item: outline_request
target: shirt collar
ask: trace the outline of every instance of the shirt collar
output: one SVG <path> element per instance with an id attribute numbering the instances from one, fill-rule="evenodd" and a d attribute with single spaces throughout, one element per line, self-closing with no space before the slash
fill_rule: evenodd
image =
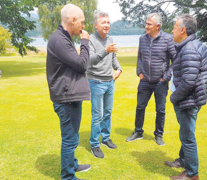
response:
<path id="1" fill-rule="evenodd" d="M 60 26 L 59 24 L 58 29 L 62 31 L 62 33 L 72 41 L 71 37 L 68 31 L 65 30 L 61 24 Z"/>
<path id="2" fill-rule="evenodd" d="M 100 36 L 97 30 L 96 29 L 94 35 L 98 38 L 99 38 L 103 40 L 106 40 L 109 36 L 107 35 L 109 34 L 107 34 L 105 39 L 102 39 L 102 37 Z"/>
<path id="3" fill-rule="evenodd" d="M 150 40 L 152 41 L 159 37 L 161 35 L 161 31 L 159 31 L 158 35 L 154 38 L 153 38 L 149 35 Z"/>

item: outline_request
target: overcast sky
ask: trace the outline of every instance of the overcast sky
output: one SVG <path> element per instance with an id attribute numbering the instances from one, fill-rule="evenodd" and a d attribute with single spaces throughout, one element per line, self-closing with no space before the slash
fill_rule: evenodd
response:
<path id="1" fill-rule="evenodd" d="M 118 4 L 119 3 L 114 3 L 112 2 L 116 0 L 98 0 L 98 9 L 109 13 L 111 23 L 116 22 L 114 21 L 121 20 L 123 16 L 124 15 L 120 12 L 120 8 Z"/>
<path id="2" fill-rule="evenodd" d="M 111 23 L 112 23 L 118 20 L 121 20 L 123 16 L 121 12 L 120 13 L 120 8 L 118 4 L 119 3 L 114 3 L 112 2 L 116 0 L 98 0 L 98 9 L 109 13 Z M 30 12 L 37 13 L 37 8 L 35 8 L 35 11 L 32 11 Z"/>

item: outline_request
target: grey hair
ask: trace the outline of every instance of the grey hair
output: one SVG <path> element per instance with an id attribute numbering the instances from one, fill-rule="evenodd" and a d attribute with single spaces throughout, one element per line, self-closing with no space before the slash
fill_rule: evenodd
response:
<path id="1" fill-rule="evenodd" d="M 147 19 L 152 19 L 150 18 L 155 17 L 155 24 L 158 25 L 159 24 L 161 28 L 162 26 L 162 17 L 160 13 L 150 13 L 152 14 L 148 14 Z"/>
<path id="2" fill-rule="evenodd" d="M 185 27 L 186 29 L 187 35 L 190 36 L 192 34 L 196 33 L 197 29 L 197 20 L 192 16 L 188 14 L 184 14 L 182 15 L 178 18 L 179 22 L 179 26 L 180 28 Z"/>
<path id="3" fill-rule="evenodd" d="M 94 24 L 97 24 L 98 23 L 98 19 L 101 17 L 109 17 L 109 14 L 105 12 L 97 10 L 94 12 Z"/>
<path id="4" fill-rule="evenodd" d="M 79 7 L 73 4 L 66 4 L 61 10 L 61 21 L 67 23 L 68 23 L 71 17 L 75 17 L 77 19 L 79 18 L 79 14 L 77 13 L 70 13 L 75 9 L 79 8 Z M 74 14 L 73 15 L 73 16 L 70 15 Z"/>

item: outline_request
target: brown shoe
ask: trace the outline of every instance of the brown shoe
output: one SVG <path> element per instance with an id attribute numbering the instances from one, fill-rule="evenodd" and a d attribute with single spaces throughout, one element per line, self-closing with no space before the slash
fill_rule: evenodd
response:
<path id="1" fill-rule="evenodd" d="M 199 177 L 197 176 L 189 177 L 185 171 L 184 171 L 178 176 L 171 176 L 170 178 L 173 180 L 199 180 Z"/>
<path id="2" fill-rule="evenodd" d="M 179 159 L 175 159 L 173 162 L 167 161 L 165 161 L 165 164 L 170 167 L 180 168 L 180 167 L 184 168 L 179 161 Z"/>

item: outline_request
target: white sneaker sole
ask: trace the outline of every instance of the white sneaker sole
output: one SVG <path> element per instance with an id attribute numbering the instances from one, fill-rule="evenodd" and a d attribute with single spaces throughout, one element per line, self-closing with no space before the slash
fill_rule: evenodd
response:
<path id="1" fill-rule="evenodd" d="M 101 143 L 101 144 L 105 146 L 109 149 L 116 149 L 117 147 L 115 148 L 111 148 L 105 144 Z"/>
<path id="2" fill-rule="evenodd" d="M 126 142 L 131 142 L 136 140 L 140 140 L 144 138 L 143 137 L 139 137 L 141 138 L 137 138 L 129 141 L 126 140 Z"/>
<path id="3" fill-rule="evenodd" d="M 81 172 L 85 172 L 91 169 L 91 165 L 90 167 L 84 170 L 78 171 L 76 171 L 76 173 Z"/>
<path id="4" fill-rule="evenodd" d="M 95 156 L 95 155 L 91 149 L 91 151 L 94 157 L 101 159 L 105 158 L 103 157 L 104 158 L 100 157 Z"/>
<path id="5" fill-rule="evenodd" d="M 165 144 L 159 145 L 155 139 L 153 140 L 155 141 L 157 145 L 161 146 L 165 146 Z"/>

